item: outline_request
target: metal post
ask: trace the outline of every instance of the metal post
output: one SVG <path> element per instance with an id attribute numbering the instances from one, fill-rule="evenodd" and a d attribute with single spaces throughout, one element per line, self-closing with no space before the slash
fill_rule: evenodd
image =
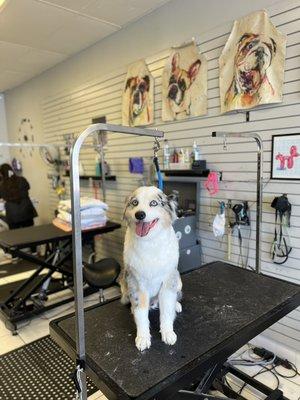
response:
<path id="1" fill-rule="evenodd" d="M 86 138 L 95 132 L 100 131 L 105 131 L 136 135 L 140 136 L 161 137 L 164 135 L 161 131 L 139 128 L 134 128 L 100 123 L 91 125 L 78 136 L 72 147 L 70 157 L 70 162 L 71 172 L 70 179 L 72 218 L 72 233 L 73 255 L 74 288 L 75 300 L 75 318 L 76 340 L 77 362 L 77 376 L 80 389 L 78 396 L 79 400 L 86 400 L 87 398 L 85 368 L 85 339 L 84 316 L 83 282 L 82 265 L 82 242 L 81 225 L 80 202 L 79 158 L 80 150 Z M 104 170 L 101 171 L 103 175 Z"/>
<path id="2" fill-rule="evenodd" d="M 229 137 L 233 137 L 252 138 L 256 141 L 257 145 L 257 185 L 256 208 L 256 258 L 255 256 L 256 264 L 256 273 L 261 273 L 261 237 L 262 215 L 262 205 L 263 183 L 263 143 L 260 136 L 256 133 L 249 133 L 227 132 L 212 132 L 212 137 L 222 137 L 224 138 Z"/>
<path id="3" fill-rule="evenodd" d="M 263 177 L 263 144 L 261 139 L 259 135 L 253 133 L 252 137 L 256 140 L 257 146 L 257 197 L 256 220 L 256 272 L 261 274 L 261 237 L 262 215 L 262 211 Z"/>
<path id="4" fill-rule="evenodd" d="M 99 133 L 100 137 L 100 148 L 101 166 L 101 178 L 102 186 L 103 200 L 105 203 L 106 199 L 106 186 L 105 169 L 104 150 L 104 137 L 103 132 L 101 132 Z"/>

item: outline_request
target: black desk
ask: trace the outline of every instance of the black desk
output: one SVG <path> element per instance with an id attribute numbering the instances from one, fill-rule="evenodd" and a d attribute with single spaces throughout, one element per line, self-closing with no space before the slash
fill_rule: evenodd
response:
<path id="1" fill-rule="evenodd" d="M 220 262 L 214 262 L 206 265 L 183 276 L 183 311 L 177 318 L 174 328 L 179 338 L 174 346 L 168 346 L 161 342 L 159 332 L 158 311 L 151 312 L 152 344 L 150 349 L 141 354 L 134 346 L 135 326 L 129 309 L 116 300 L 90 308 L 85 312 L 86 332 L 86 364 L 87 372 L 98 386 L 109 399 L 174 399 L 178 390 L 186 388 L 216 363 L 222 363 L 239 348 L 295 308 L 300 304 L 300 286 L 262 275 Z M 71 357 L 75 357 L 75 343 L 74 318 L 73 314 L 50 322 L 50 334 Z"/>
<path id="2" fill-rule="evenodd" d="M 73 287 L 72 252 L 72 232 L 66 232 L 56 227 L 52 224 L 44 224 L 46 225 L 35 226 L 6 231 L 0 233 L 0 247 L 13 255 L 23 259 L 38 266 L 37 270 L 27 279 L 20 284 L 16 283 L 16 287 L 1 304 L 0 315 L 8 328 L 15 332 L 17 328 L 17 323 L 22 320 L 57 306 L 68 302 L 74 299 L 73 293 L 65 298 L 56 301 L 51 304 L 45 305 L 49 295 Z M 82 238 L 83 244 L 89 244 L 93 250 L 94 238 L 96 235 L 105 234 L 121 227 L 119 223 L 108 221 L 104 227 L 82 231 Z M 40 245 L 46 244 L 46 256 L 42 259 L 23 250 L 28 247 Z M 54 279 L 52 276 L 54 272 L 58 272 L 62 273 L 61 278 Z M 95 291 L 96 289 L 89 287 L 85 289 L 85 294 L 89 294 Z"/>

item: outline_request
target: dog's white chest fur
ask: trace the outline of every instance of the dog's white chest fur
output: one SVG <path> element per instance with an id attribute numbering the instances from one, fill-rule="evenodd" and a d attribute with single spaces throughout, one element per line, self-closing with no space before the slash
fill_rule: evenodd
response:
<path id="1" fill-rule="evenodd" d="M 173 227 L 171 225 L 159 235 L 151 240 L 145 240 L 137 237 L 132 229 L 127 229 L 125 237 L 124 250 L 124 261 L 126 265 L 130 266 L 131 271 L 138 281 L 141 287 L 149 292 L 150 297 L 156 296 L 163 282 L 177 267 L 179 254 L 178 243 Z"/>

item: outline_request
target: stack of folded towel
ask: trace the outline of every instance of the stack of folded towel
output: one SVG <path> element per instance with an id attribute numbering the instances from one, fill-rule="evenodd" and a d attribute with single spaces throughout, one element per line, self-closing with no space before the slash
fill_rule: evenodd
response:
<path id="1" fill-rule="evenodd" d="M 101 227 L 105 225 L 107 221 L 106 211 L 108 210 L 107 204 L 97 199 L 86 197 L 81 197 L 80 202 L 81 226 L 82 230 L 86 230 Z M 57 217 L 53 220 L 53 224 L 58 227 L 66 231 L 72 231 L 71 201 L 72 200 L 61 200 L 58 205 L 58 212 Z"/>

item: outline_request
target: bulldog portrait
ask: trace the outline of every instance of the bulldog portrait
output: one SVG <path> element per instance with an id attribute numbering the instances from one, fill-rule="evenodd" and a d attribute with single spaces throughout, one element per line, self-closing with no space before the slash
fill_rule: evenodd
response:
<path id="1" fill-rule="evenodd" d="M 129 102 L 128 106 L 129 108 L 129 118 L 131 126 L 149 124 L 150 122 L 149 97 L 150 80 L 148 75 L 141 77 L 132 77 L 127 80 L 125 87 L 125 91 L 129 91 Z"/>
<path id="2" fill-rule="evenodd" d="M 171 75 L 169 80 L 168 91 L 167 97 L 171 108 L 175 116 L 182 113 L 186 116 L 190 115 L 191 100 L 190 89 L 198 74 L 200 69 L 201 63 L 200 59 L 198 59 L 190 65 L 190 67 L 186 70 L 180 67 L 180 57 L 179 53 L 175 53 L 172 60 L 172 66 Z"/>
<path id="3" fill-rule="evenodd" d="M 234 61 L 234 76 L 225 96 L 225 104 L 228 105 L 234 103 L 242 108 L 247 107 L 252 107 L 260 103 L 262 91 L 266 96 L 274 96 L 275 92 L 273 87 L 268 77 L 268 69 L 272 63 L 276 50 L 276 43 L 272 38 L 262 35 L 250 33 L 245 33 L 240 39 L 237 46 L 237 52 Z"/>
<path id="4" fill-rule="evenodd" d="M 172 50 L 166 62 L 162 77 L 162 120 L 167 121 L 180 120 L 201 115 L 205 115 L 207 111 L 207 61 L 204 55 L 200 53 L 196 44 L 192 42 Z"/>
<path id="5" fill-rule="evenodd" d="M 123 94 L 122 115 L 122 121 L 123 125 L 132 126 L 148 125 L 153 123 L 153 98 L 154 86 L 153 79 L 144 60 L 140 60 L 129 66 L 124 86 Z"/>

